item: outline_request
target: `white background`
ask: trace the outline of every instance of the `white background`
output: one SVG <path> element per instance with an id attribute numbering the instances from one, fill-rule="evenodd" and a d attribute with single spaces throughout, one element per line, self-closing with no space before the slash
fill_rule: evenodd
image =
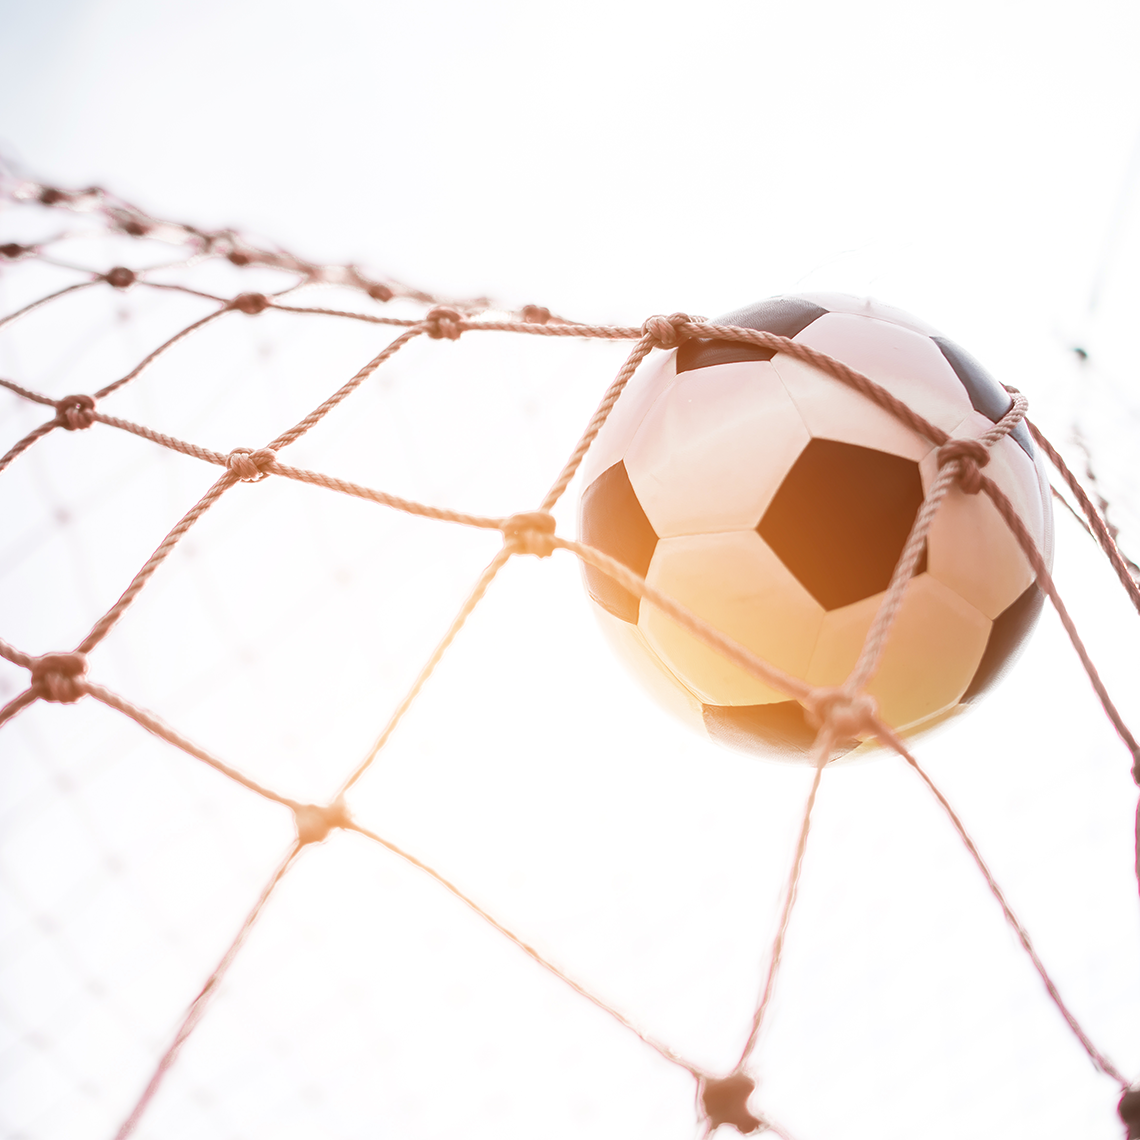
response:
<path id="1" fill-rule="evenodd" d="M 1066 449 L 1080 427 L 1133 554 L 1140 548 L 1140 488 L 1131 469 L 1139 401 L 1132 344 L 1140 247 L 1138 22 L 1130 4 L 584 4 L 102 3 L 0 3 L 0 139 L 8 157 L 62 185 L 100 182 L 163 217 L 245 227 L 318 260 L 352 260 L 437 293 L 540 303 L 575 319 L 627 322 L 678 309 L 710 316 L 770 294 L 812 288 L 871 293 L 938 326 L 1030 397 L 1033 417 Z M 583 983 L 699 1065 L 727 1071 L 746 1035 L 810 774 L 702 744 L 663 718 L 625 677 L 593 627 L 573 563 L 564 557 L 510 564 L 351 803 L 359 818 L 435 866 Z M 539 969 L 418 872 L 355 836 L 336 835 L 291 872 L 138 1132 L 145 1137 L 694 1137 L 693 1081 Z M 32 708 L 0 733 L 0 1132 L 7 1140 L 111 1137 L 291 836 L 288 816 L 89 702 Z M 889 758 L 827 773 L 775 1007 L 754 1062 L 757 1106 L 802 1140 L 866 1137 L 1116 1138 L 1115 1090 L 1072 1040 L 961 846 L 914 775 Z M 273 480 L 235 490 L 209 514 L 92 659 L 92 674 L 279 791 L 307 800 L 327 797 L 370 744 L 497 543 L 493 539 Z M 1020 665 L 983 707 L 922 747 L 920 757 L 961 812 L 1077 1014 L 1126 1074 L 1140 1075 L 1140 918 L 1132 869 L 1130 765 L 1049 613 Z M 291 453 L 293 461 L 428 501 L 491 514 L 531 508 L 556 474 L 625 349 L 475 337 L 414 345 Z M 107 428 L 46 438 L 0 478 L 0 635 L 31 653 L 71 647 L 216 472 Z M 235 313 L 108 402 L 105 409 L 218 449 L 260 445 L 321 400 L 385 342 L 368 327 Z M 0 374 L 57 396 L 112 380 L 201 307 L 133 292 L 27 320 L 0 340 Z M 1081 530 L 1060 514 L 1057 580 L 1127 717 L 1140 722 L 1134 614 Z M 4 311 L 53 282 L 13 268 L 0 277 Z M 40 421 L 40 412 L 0 398 L 4 447 Z M 74 243 L 73 260 L 99 265 L 112 251 Z M 257 279 L 218 270 L 215 287 L 236 292 Z M 5 700 L 27 677 L 4 665 Z M 574 488 L 558 516 L 572 534 Z"/>

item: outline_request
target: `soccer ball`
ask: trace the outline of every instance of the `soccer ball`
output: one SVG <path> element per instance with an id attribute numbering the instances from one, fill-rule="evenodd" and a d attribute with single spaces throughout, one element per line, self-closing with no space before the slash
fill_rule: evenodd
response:
<path id="1" fill-rule="evenodd" d="M 936 447 L 854 390 L 788 354 L 728 341 L 690 340 L 670 352 L 655 352 L 620 397 L 584 464 L 579 530 L 582 541 L 607 553 L 759 656 L 814 686 L 839 686 L 852 671 L 937 464 Z M 1044 601 L 1032 568 L 986 494 L 969 495 L 954 485 L 939 508 L 878 669 L 867 688 L 885 721 L 907 736 L 932 727 L 969 705 L 994 684 L 1030 632 Z M 844 295 L 810 294 L 777 298 L 719 317 L 715 323 L 764 330 L 806 344 L 861 371 L 953 437 L 975 437 L 990 428 L 1012 404 L 1009 395 L 964 351 L 903 311 Z M 726 660 L 588 564 L 585 582 L 601 625 L 634 672 L 659 702 L 705 735 L 738 748 L 793 759 L 807 758 L 816 732 L 801 705 Z M 1050 566 L 1053 538 L 1050 485 L 1024 422 L 992 448 L 985 472 L 1007 494 Z"/>

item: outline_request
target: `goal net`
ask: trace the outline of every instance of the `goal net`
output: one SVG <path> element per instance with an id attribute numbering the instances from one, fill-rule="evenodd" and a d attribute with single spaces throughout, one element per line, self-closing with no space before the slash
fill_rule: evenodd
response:
<path id="1" fill-rule="evenodd" d="M 0 714 L 5 1082 L 0 1127 L 6 1137 L 686 1136 L 759 1130 L 782 1136 L 1116 1135 L 1137 1109 L 1139 983 L 1127 963 L 1138 947 L 1133 771 L 1140 771 L 1124 698 L 1136 670 L 1114 650 L 1140 599 L 1084 438 L 1075 441 L 1088 495 L 1056 454 L 1063 575 L 1087 587 L 1055 600 L 1029 660 L 991 702 L 912 755 L 853 688 L 823 692 L 786 678 L 574 534 L 575 473 L 593 438 L 643 358 L 698 335 L 790 346 L 780 338 L 676 314 L 634 328 L 580 323 L 539 306 L 437 296 L 355 265 L 320 265 L 248 235 L 161 220 L 108 193 L 11 180 L 0 187 L 0 574 Z M 582 561 L 612 576 L 715 649 L 805 702 L 821 724 L 814 766 L 773 766 L 680 737 L 631 686 L 597 637 L 578 578 Z M 896 757 L 824 771 L 837 736 L 876 735 Z M 941 485 L 985 477 L 969 451 L 946 452 Z M 868 639 L 867 668 L 890 631 L 889 614 Z M 903 590 L 915 563 L 904 555 L 891 590 Z M 837 385 L 866 380 L 826 359 Z M 1025 417 L 1018 398 L 993 439 Z"/>

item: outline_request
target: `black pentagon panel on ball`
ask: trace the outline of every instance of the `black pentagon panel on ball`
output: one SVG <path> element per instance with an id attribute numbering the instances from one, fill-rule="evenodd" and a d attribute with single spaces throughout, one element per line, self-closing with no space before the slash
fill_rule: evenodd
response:
<path id="1" fill-rule="evenodd" d="M 580 529 L 581 541 L 611 556 L 642 577 L 647 574 L 658 538 L 638 500 L 623 462 L 619 461 L 598 476 L 582 495 Z M 613 615 L 632 623 L 638 622 L 639 598 L 625 589 L 603 572 L 587 564 L 582 564 L 588 591 L 597 603 Z"/>
<path id="2" fill-rule="evenodd" d="M 1035 581 L 994 620 L 982 658 L 972 679 L 961 699 L 961 704 L 968 704 L 992 688 L 1012 663 L 1036 622 L 1044 603 L 1044 593 Z"/>
<path id="3" fill-rule="evenodd" d="M 908 459 L 860 446 L 823 439 L 812 439 L 785 477 L 756 530 L 794 576 L 826 610 L 836 609 L 871 596 L 887 588 L 924 496 L 918 464 Z M 915 573 L 922 573 L 926 567 L 925 547 Z"/>
<path id="4" fill-rule="evenodd" d="M 749 706 L 729 706 L 703 705 L 702 710 L 706 731 L 713 740 L 737 750 L 792 760 L 809 759 L 818 728 L 811 725 L 802 706 L 797 701 L 783 701 L 768 704 Z M 839 747 L 840 755 L 850 751 L 860 742 L 852 740 Z"/>
<path id="5" fill-rule="evenodd" d="M 828 311 L 814 303 L 798 297 L 780 297 L 764 301 L 729 313 L 715 319 L 714 324 L 747 328 L 792 338 Z M 773 350 L 747 344 L 697 339 L 684 342 L 677 351 L 676 374 L 714 365 L 747 361 L 768 361 L 776 354 Z"/>
<path id="6" fill-rule="evenodd" d="M 968 353 L 959 346 L 945 338 L 934 335 L 933 340 L 958 377 L 966 391 L 974 410 L 985 416 L 992 422 L 997 423 L 1012 405 L 1012 399 L 997 381 Z M 1030 458 L 1035 457 L 1028 429 L 1023 420 L 1009 433 Z"/>

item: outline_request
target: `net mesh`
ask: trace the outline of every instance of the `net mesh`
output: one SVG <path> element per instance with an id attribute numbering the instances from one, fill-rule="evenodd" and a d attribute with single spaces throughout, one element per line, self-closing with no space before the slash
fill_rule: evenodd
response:
<path id="1" fill-rule="evenodd" d="M 98 544 L 98 569 L 84 556 L 75 588 L 24 582 L 28 595 L 53 597 L 52 611 L 15 613 L 0 645 L 6 690 L 0 723 L 10 733 L 36 706 L 99 705 L 124 721 L 103 763 L 139 728 L 246 789 L 275 810 L 274 823 L 240 821 L 248 863 L 264 869 L 283 807 L 294 828 L 254 900 L 227 899 L 235 931 L 157 1056 L 116 1136 L 133 1135 L 275 894 L 307 848 L 342 830 L 382 847 L 433 880 L 575 996 L 589 1002 L 694 1082 L 699 1127 L 792 1134 L 765 1109 L 749 1073 L 773 998 L 796 903 L 820 780 L 837 742 L 855 735 L 875 736 L 915 770 L 947 815 L 1066 1024 L 1096 1068 L 1120 1086 L 1123 1118 L 1132 1128 L 1129 1080 L 1091 1039 L 1063 998 L 1002 890 L 949 803 L 865 694 L 939 505 L 952 485 L 991 497 L 1030 560 L 1140 781 L 1140 749 L 1102 680 L 1022 521 L 985 470 L 988 448 L 1023 421 L 1028 404 L 1017 392 L 1007 416 L 977 440 L 953 440 L 864 376 L 829 357 L 772 334 L 715 325 L 682 314 L 649 317 L 640 328 L 575 323 L 535 304 L 500 310 L 486 299 L 440 298 L 347 265 L 318 265 L 232 230 L 209 231 L 153 217 L 101 189 L 70 191 L 15 179 L 1 189 L 16 238 L 0 247 L 6 289 L 0 327 L 8 337 L 6 436 L 0 466 L 13 502 L 32 492 L 51 498 L 50 480 L 92 481 L 91 517 L 74 520 L 71 545 Z M 594 565 L 738 665 L 799 700 L 819 721 L 814 777 L 796 832 L 757 1002 L 736 1064 L 718 1071 L 691 1058 L 623 1012 L 621 1003 L 584 985 L 463 887 L 398 840 L 399 831 L 365 826 L 354 811 L 354 790 L 399 729 L 507 563 L 558 554 Z M 557 512 L 581 462 L 626 384 L 649 353 L 697 337 L 751 342 L 799 356 L 875 401 L 940 448 L 941 475 L 930 487 L 854 673 L 839 689 L 814 689 L 757 657 L 602 552 L 562 536 Z M 360 747 L 366 716 L 295 742 L 296 723 L 243 725 L 241 711 L 257 703 L 229 693 L 231 752 L 205 746 L 160 705 L 186 706 L 185 696 L 155 683 L 164 654 L 201 654 L 200 687 L 225 686 L 212 659 L 188 632 L 204 614 L 203 600 L 163 597 L 163 569 L 176 552 L 192 561 L 202 546 L 228 543 L 224 572 L 253 585 L 274 579 L 274 559 L 287 555 L 294 569 L 330 537 L 298 526 L 281 489 L 289 483 L 321 496 L 320 519 L 338 519 L 357 535 L 337 551 L 339 575 L 400 549 L 403 574 L 432 577 L 438 594 L 454 597 L 454 616 L 442 634 L 430 633 L 401 605 L 399 585 L 378 596 L 365 583 L 342 611 L 314 575 L 303 574 L 269 628 L 243 631 L 226 650 L 257 661 L 256 684 L 289 686 L 264 659 L 287 660 L 306 622 L 350 628 L 362 618 L 361 598 L 377 611 L 376 623 L 344 635 L 395 641 L 409 667 L 381 679 L 392 711 L 373 741 Z M 434 417 L 428 444 L 384 378 L 412 366 L 432 375 L 425 346 L 505 333 L 525 347 L 515 363 L 524 369 L 554 339 L 627 354 L 575 443 L 564 432 L 585 393 L 528 408 L 534 393 L 518 392 L 532 430 L 506 432 L 453 377 L 432 376 L 447 414 Z M 1134 564 L 1119 552 L 1095 483 L 1089 496 L 1049 442 L 1031 425 L 1034 436 L 1058 470 L 1070 505 L 1107 557 L 1133 605 L 1140 611 Z M 334 638 L 323 648 L 319 679 L 288 695 L 311 712 L 335 692 L 340 704 L 375 709 L 376 694 L 345 674 Z M 305 383 L 250 385 L 250 341 L 234 325 L 275 321 L 253 353 L 290 355 Z M 519 503 L 518 481 L 486 458 L 509 446 L 512 463 L 539 480 L 550 446 L 563 446 L 567 458 L 548 488 Z M 433 505 L 433 462 L 447 453 L 469 467 L 470 484 L 454 506 Z M 321 754 L 320 796 L 307 772 L 266 761 L 275 747 L 282 755 Z M 143 660 L 115 659 L 116 632 L 130 621 L 151 656 Z M 225 610 L 226 581 L 197 582 L 226 627 L 241 628 L 242 616 Z M 236 494 L 261 496 L 255 509 L 211 526 L 217 503 Z M 195 443 L 195 427 L 222 405 L 233 436 Z M 9 557 L 58 538 L 22 521 Z M 103 860 L 112 871 L 120 858 L 107 819 L 94 826 Z M 318 320 L 330 337 L 290 340 L 290 327 Z M 365 398 L 384 409 L 382 417 L 342 414 Z M 360 508 L 394 512 L 373 534 Z M 132 481 L 140 470 L 157 470 L 162 456 L 165 484 Z M 62 384 L 102 374 L 105 382 L 75 392 Z M 405 483 L 397 493 L 376 488 L 386 475 Z M 68 774 L 56 771 L 54 794 L 68 795 Z M 476 505 L 499 501 L 502 514 L 477 513 Z M 337 303 L 305 304 L 320 289 Z M 43 332 L 67 326 L 66 345 Z M 107 954 L 125 953 L 109 936 Z M 111 346 L 107 329 L 126 334 Z"/>

